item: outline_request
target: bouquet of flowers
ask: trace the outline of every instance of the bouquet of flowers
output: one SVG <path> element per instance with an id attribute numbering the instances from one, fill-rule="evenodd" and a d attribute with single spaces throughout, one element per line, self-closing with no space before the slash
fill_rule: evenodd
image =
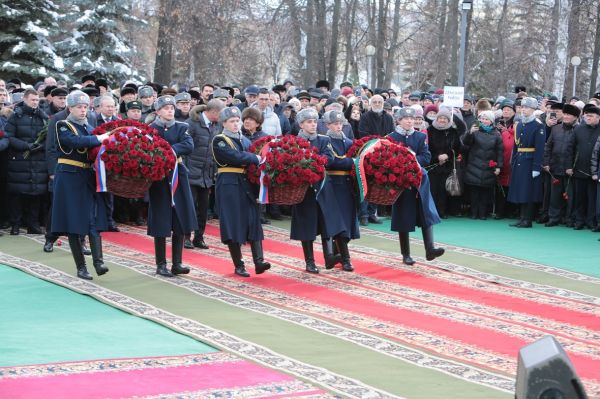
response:
<path id="1" fill-rule="evenodd" d="M 153 182 L 164 179 L 172 170 L 176 169 L 176 157 L 169 143 L 159 136 L 157 131 L 146 124 L 131 120 L 119 120 L 104 124 L 94 129 L 93 134 L 100 135 L 108 132 L 112 135 L 99 146 L 88 152 L 90 159 L 95 161 L 97 179 L 97 191 L 109 191 L 119 196 L 127 198 L 138 198 L 143 196 Z"/>
<path id="2" fill-rule="evenodd" d="M 259 202 L 283 205 L 293 205 L 301 202 L 309 185 L 316 183 L 324 177 L 327 158 L 318 154 L 316 149 L 310 145 L 309 141 L 293 136 L 285 136 L 276 138 L 269 136 L 260 139 L 253 143 L 249 150 L 261 156 L 264 160 L 259 166 L 250 165 L 247 170 L 250 182 L 260 185 Z"/>
<path id="3" fill-rule="evenodd" d="M 404 190 L 412 187 L 419 188 L 422 177 L 421 168 L 415 157 L 406 146 L 395 143 L 387 139 L 375 136 L 367 136 L 354 142 L 348 151 L 346 155 L 355 159 L 355 167 L 350 174 L 356 179 L 361 201 L 365 200 L 380 205 L 392 205 Z"/>

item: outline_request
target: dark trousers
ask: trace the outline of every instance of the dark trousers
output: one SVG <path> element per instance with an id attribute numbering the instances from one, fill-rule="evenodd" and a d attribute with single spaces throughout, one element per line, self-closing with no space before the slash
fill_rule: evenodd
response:
<path id="1" fill-rule="evenodd" d="M 108 209 L 107 210 L 108 224 L 109 226 L 113 226 L 116 224 L 113 218 L 114 206 L 114 197 L 112 193 L 111 193 L 105 192 L 107 193 L 101 193 L 101 195 Z"/>
<path id="2" fill-rule="evenodd" d="M 450 174 L 429 174 L 431 194 L 433 198 L 439 215 L 443 216 L 447 214 L 448 195 L 445 186 L 446 181 Z"/>
<path id="3" fill-rule="evenodd" d="M 40 227 L 39 219 L 41 199 L 41 195 L 12 194 L 8 194 L 9 198 L 9 216 L 11 225 L 20 227 L 23 223 L 28 227 Z"/>
<path id="4" fill-rule="evenodd" d="M 207 221 L 209 204 L 210 193 L 211 189 L 195 185 L 190 186 L 192 193 L 197 217 L 198 229 L 195 233 L 197 237 L 203 237 Z"/>
<path id="5" fill-rule="evenodd" d="M 580 225 L 586 225 L 589 227 L 594 227 L 595 225 L 597 190 L 597 183 L 590 178 L 575 178 L 571 180 L 574 182 L 574 202 L 575 224 Z"/>
<path id="6" fill-rule="evenodd" d="M 549 172 L 542 171 L 543 183 L 543 197 L 542 206 L 540 209 L 540 215 L 542 218 L 549 215 L 549 211 L 551 199 L 552 182 L 552 178 Z"/>
<path id="7" fill-rule="evenodd" d="M 377 205 L 368 203 L 367 201 L 363 201 L 360 205 L 359 212 L 359 218 L 366 218 L 372 216 L 376 216 L 377 212 Z"/>
<path id="8" fill-rule="evenodd" d="M 470 186 L 470 190 L 471 214 L 474 217 L 487 217 L 488 207 L 490 203 L 492 194 L 492 187 Z"/>
<path id="9" fill-rule="evenodd" d="M 551 184 L 550 191 L 550 202 L 548 211 L 549 221 L 552 222 L 559 222 L 563 219 L 567 222 L 572 222 L 573 212 L 573 189 L 572 185 L 568 183 L 570 179 L 566 176 L 554 176 L 558 180 L 558 184 Z M 564 197 L 566 193 L 567 198 Z"/>

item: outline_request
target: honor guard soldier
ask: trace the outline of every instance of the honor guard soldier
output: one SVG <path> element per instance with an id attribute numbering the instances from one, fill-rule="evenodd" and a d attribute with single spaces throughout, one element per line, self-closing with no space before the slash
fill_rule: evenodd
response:
<path id="1" fill-rule="evenodd" d="M 386 136 L 389 140 L 406 146 L 414 153 L 423 173 L 422 179 L 419 189 L 413 188 L 404 190 L 392 207 L 392 213 L 391 230 L 399 232 L 399 238 L 403 263 L 410 265 L 415 263 L 410 255 L 409 232 L 414 232 L 416 226 L 421 227 L 426 254 L 426 259 L 430 261 L 443 255 L 445 251 L 443 248 L 434 248 L 433 225 L 441 223 L 431 194 L 428 176 L 424 167 L 428 165 L 431 159 L 431 154 L 426 143 L 426 134 L 414 130 L 414 124 L 416 112 L 412 107 L 398 109 L 394 115 L 397 125 L 395 131 Z"/>
<path id="2" fill-rule="evenodd" d="M 338 250 L 341 257 L 342 269 L 345 271 L 354 271 L 353 267 L 350 261 L 350 256 L 348 248 L 348 242 L 352 239 L 356 239 L 360 238 L 358 219 L 358 199 L 355 193 L 352 180 L 350 176 L 350 172 L 354 166 L 353 158 L 347 158 L 345 154 L 351 146 L 353 141 L 345 136 L 343 131 L 343 127 L 346 120 L 342 112 L 336 111 L 330 111 L 325 113 L 323 119 L 327 128 L 327 135 L 330 139 L 333 158 L 327 165 L 327 177 L 330 181 L 344 222 L 348 229 L 336 237 L 334 248 Z M 331 238 L 328 240 L 323 239 L 323 245 L 331 246 Z M 333 264 L 326 262 L 326 268 L 333 268 Z M 325 252 L 332 253 L 329 249 Z"/>
<path id="3" fill-rule="evenodd" d="M 321 235 L 323 242 L 323 250 L 327 269 L 331 268 L 336 262 L 332 249 L 332 239 L 339 239 L 347 244 L 346 238 L 351 238 L 350 229 L 346 224 L 346 219 L 343 217 L 335 195 L 332 183 L 329 178 L 324 181 L 320 181 L 309 187 L 303 200 L 292 208 L 292 217 L 290 238 L 294 240 L 301 240 L 307 272 L 312 273 L 320 273 L 314 261 L 313 242 L 317 235 Z M 296 118 L 300 127 L 298 137 L 308 140 L 320 155 L 326 156 L 330 165 L 334 160 L 330 136 L 317 134 L 317 127 L 318 113 L 313 109 L 303 109 L 298 113 Z M 349 259 L 346 268 L 350 269 Z"/>
<path id="4" fill-rule="evenodd" d="M 507 201 L 520 205 L 520 219 L 511 227 L 531 228 L 534 210 L 534 204 L 543 200 L 543 191 L 541 174 L 545 143 L 545 128 L 541 121 L 537 119 L 534 113 L 538 106 L 537 99 L 530 97 L 522 98 L 521 107 L 522 116 L 515 130 L 515 144 L 513 148 L 511 164 L 511 177 L 508 194 Z"/>
<path id="5" fill-rule="evenodd" d="M 250 140 L 243 136 L 240 131 L 240 120 L 242 112 L 236 107 L 226 107 L 219 113 L 219 122 L 223 127 L 223 132 L 214 138 L 212 144 L 213 156 L 218 166 L 215 196 L 216 205 L 219 216 L 221 241 L 228 246 L 231 257 L 235 267 L 235 274 L 248 278 L 250 274 L 246 271 L 241 252 L 241 245 L 249 241 L 250 243 L 256 274 L 260 274 L 270 268 L 270 263 L 264 261 L 262 242 L 264 237 L 260 219 L 259 208 L 254 191 L 247 178 L 245 167 L 251 164 L 258 165 L 260 161 L 260 156 L 249 152 Z"/>
<path id="6" fill-rule="evenodd" d="M 149 190 L 148 235 L 154 237 L 156 267 L 156 273 L 166 277 L 189 273 L 190 269 L 182 265 L 182 255 L 185 235 L 197 229 L 197 222 L 191 190 L 189 184 L 188 171 L 181 158 L 192 153 L 194 146 L 192 138 L 188 133 L 188 124 L 175 121 L 175 100 L 173 96 L 166 95 L 158 98 L 154 105 L 157 117 L 150 126 L 157 130 L 160 136 L 170 144 L 177 157 L 178 177 L 173 179 L 169 176 L 153 183 Z M 172 235 L 172 266 L 171 271 L 167 270 L 166 253 L 166 237 Z M 177 184 L 173 195 L 171 184 Z"/>
<path id="7" fill-rule="evenodd" d="M 65 120 L 57 122 L 56 131 L 56 138 L 58 157 L 54 177 L 51 230 L 53 234 L 60 235 L 67 235 L 72 254 L 77 268 L 77 276 L 83 279 L 92 280 L 92 276 L 88 273 L 81 243 L 80 236 L 88 235 L 93 259 L 94 268 L 99 276 L 108 272 L 108 268 L 104 266 L 100 232 L 108 230 L 108 210 L 104 201 L 96 191 L 95 175 L 87 155 L 88 149 L 101 145 L 102 141 L 108 138 L 108 133 L 97 136 L 91 135 L 92 127 L 88 124 L 87 114 L 90 101 L 89 97 L 81 91 L 75 90 L 67 96 L 67 105 L 69 113 Z"/>

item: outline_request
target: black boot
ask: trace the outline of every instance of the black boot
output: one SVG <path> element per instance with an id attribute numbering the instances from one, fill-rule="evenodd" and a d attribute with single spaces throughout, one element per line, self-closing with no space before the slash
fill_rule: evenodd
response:
<path id="1" fill-rule="evenodd" d="M 85 240 L 85 236 L 83 234 L 81 237 L 80 235 L 80 240 L 82 248 L 82 251 L 84 255 L 88 256 L 92 254 L 91 250 L 87 247 Z"/>
<path id="2" fill-rule="evenodd" d="M 183 274 L 187 274 L 191 271 L 189 268 L 182 265 L 182 255 L 184 243 L 184 236 L 180 235 L 172 234 L 172 266 L 171 273 L 174 275 Z"/>
<path id="3" fill-rule="evenodd" d="M 166 237 L 154 237 L 155 255 L 155 259 L 157 268 L 155 273 L 165 277 L 173 277 L 173 274 L 167 269 L 166 254 Z"/>
<path id="4" fill-rule="evenodd" d="M 518 221 L 509 225 L 512 227 L 522 227 L 522 226 L 525 221 L 527 212 L 526 205 L 527 204 L 522 204 L 520 207 L 520 217 Z"/>
<path id="5" fill-rule="evenodd" d="M 93 264 L 95 269 L 98 276 L 100 276 L 108 272 L 109 270 L 104 264 L 103 260 L 102 241 L 100 236 L 95 236 L 89 235 L 90 244 L 90 248 L 92 253 Z"/>
<path id="6" fill-rule="evenodd" d="M 350 261 L 350 255 L 348 247 L 348 239 L 344 238 L 337 238 L 336 243 L 340 253 L 342 261 L 342 270 L 350 272 L 354 271 L 353 266 Z"/>
<path id="7" fill-rule="evenodd" d="M 407 232 L 399 232 L 399 240 L 401 249 L 401 253 L 403 258 L 403 263 L 407 265 L 413 265 L 415 262 L 411 256 L 410 255 L 410 248 L 409 233 Z"/>
<path id="8" fill-rule="evenodd" d="M 306 271 L 310 273 L 319 273 L 319 270 L 316 265 L 314 260 L 313 241 L 301 241 L 305 260 L 306 266 Z"/>
<path id="9" fill-rule="evenodd" d="M 205 242 L 203 238 L 203 234 L 200 234 L 200 231 L 195 231 L 194 236 L 194 238 L 192 242 L 193 246 L 200 249 L 207 249 L 209 248 L 207 244 Z"/>
<path id="10" fill-rule="evenodd" d="M 434 227 L 430 226 L 426 228 L 422 228 L 422 232 L 426 253 L 426 259 L 429 261 L 434 260 L 434 259 L 443 255 L 445 251 L 443 248 L 434 248 L 433 232 L 433 228 Z"/>
<path id="11" fill-rule="evenodd" d="M 77 277 L 87 280 L 92 280 L 92 277 L 87 270 L 85 258 L 83 254 L 82 249 L 81 242 L 79 236 L 75 234 L 69 234 L 68 239 L 72 255 L 74 259 L 76 265 L 77 271 Z"/>
<path id="12" fill-rule="evenodd" d="M 186 249 L 193 249 L 194 247 L 194 246 L 191 240 L 191 234 L 186 234 L 183 246 Z"/>
<path id="13" fill-rule="evenodd" d="M 521 206 L 522 222 L 518 225 L 515 227 L 524 228 L 530 228 L 532 227 L 532 223 L 534 210 L 534 204 L 532 203 L 528 203 L 526 204 L 522 204 Z"/>
<path id="14" fill-rule="evenodd" d="M 335 264 L 340 263 L 342 260 L 341 255 L 334 255 L 334 246 L 332 237 L 326 238 L 321 234 L 322 245 L 325 264 L 326 269 L 330 269 L 334 268 Z"/>
<path id="15" fill-rule="evenodd" d="M 56 240 L 46 238 L 45 243 L 43 247 L 43 251 L 47 253 L 49 253 L 53 252 L 53 248 L 55 241 Z"/>
<path id="16" fill-rule="evenodd" d="M 246 271 L 244 263 L 242 259 L 241 247 L 239 243 L 229 243 L 228 246 L 231 257 L 235 267 L 235 274 L 244 277 L 250 277 L 250 274 Z"/>
<path id="17" fill-rule="evenodd" d="M 262 245 L 262 241 L 251 241 L 250 243 L 255 269 L 256 274 L 263 274 L 266 270 L 270 269 L 271 265 L 269 262 L 264 262 L 264 257 Z"/>

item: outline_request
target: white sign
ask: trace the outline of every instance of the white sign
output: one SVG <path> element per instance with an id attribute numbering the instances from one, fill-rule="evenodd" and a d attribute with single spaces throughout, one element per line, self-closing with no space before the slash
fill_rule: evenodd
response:
<path id="1" fill-rule="evenodd" d="M 453 107 L 459 108 L 463 107 L 464 103 L 464 87 L 444 86 L 444 96 L 443 105 L 445 106 L 455 108 Z"/>

